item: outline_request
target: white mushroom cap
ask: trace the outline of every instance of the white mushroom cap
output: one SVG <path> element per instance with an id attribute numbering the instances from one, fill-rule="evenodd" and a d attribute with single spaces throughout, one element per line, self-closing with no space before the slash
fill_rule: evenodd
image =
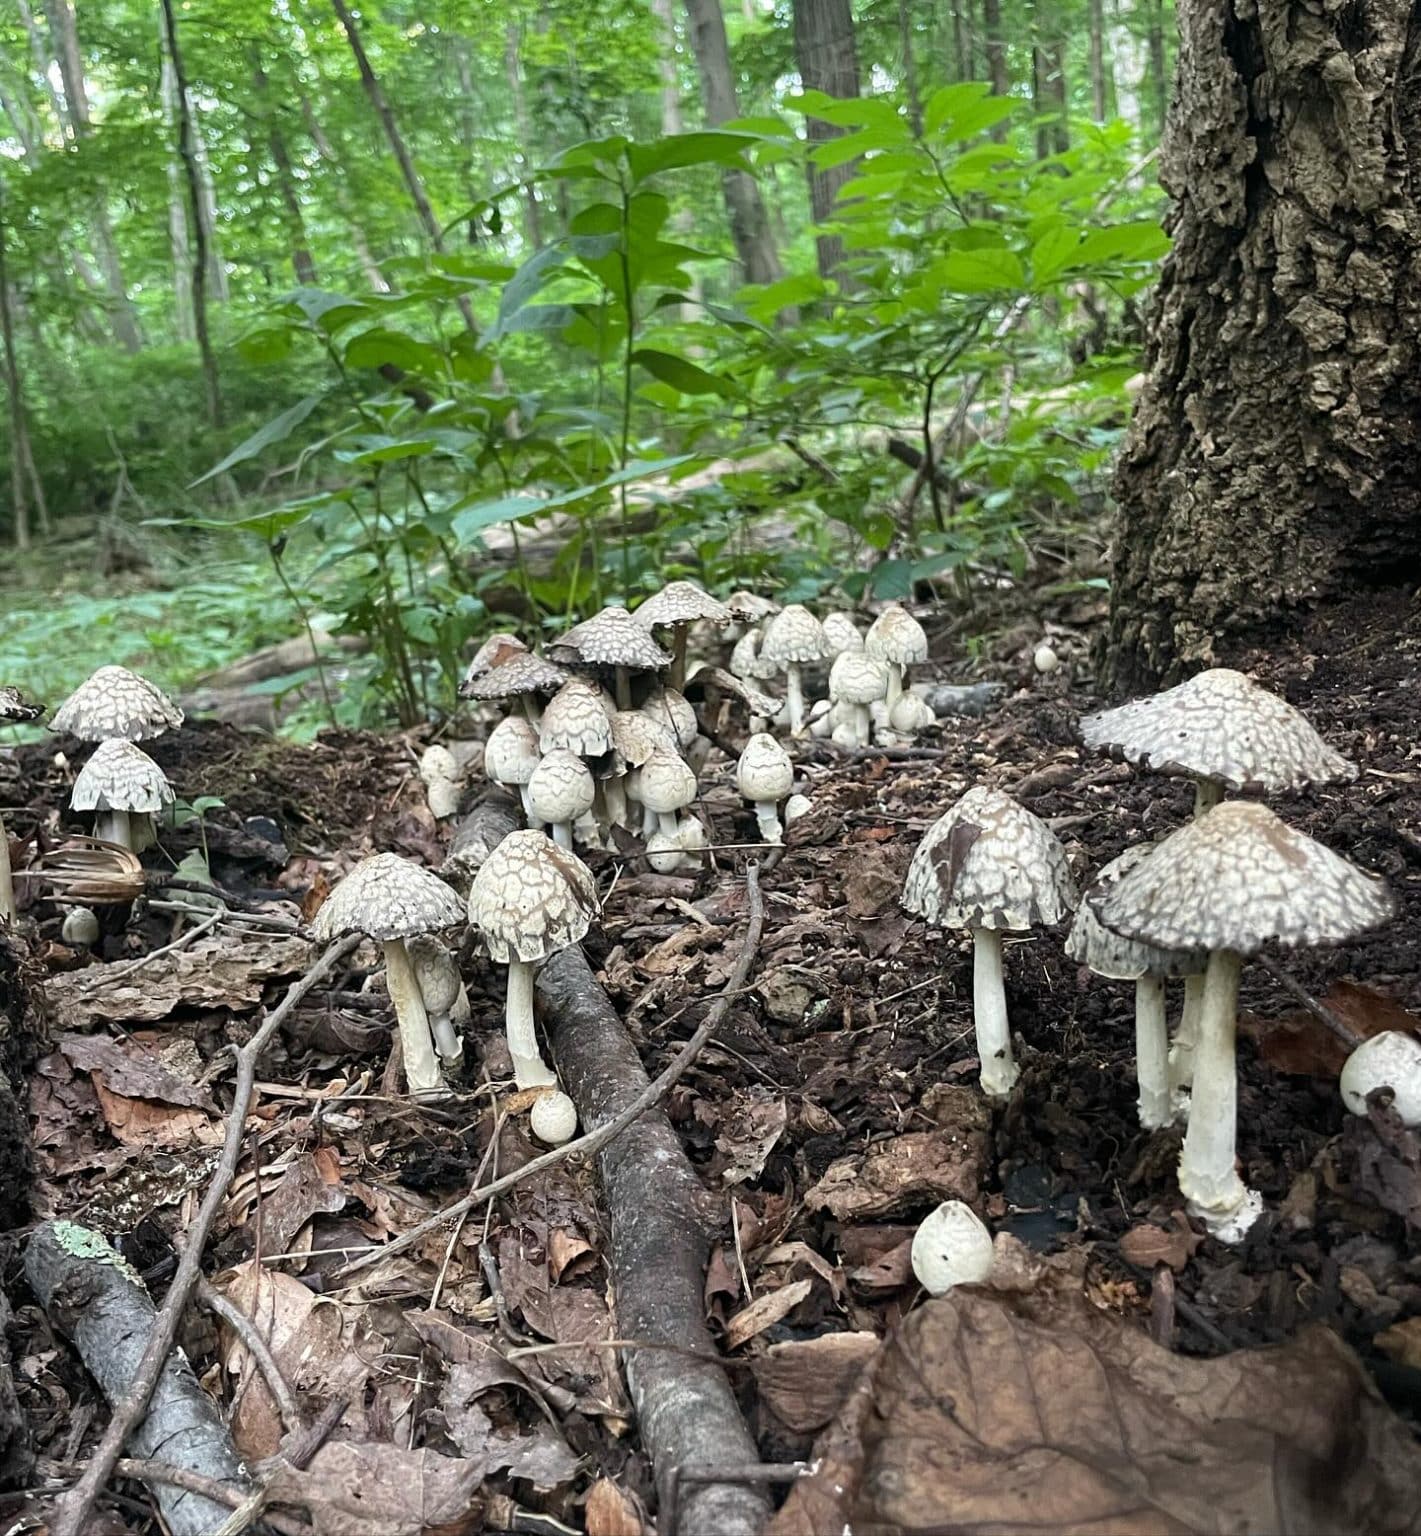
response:
<path id="1" fill-rule="evenodd" d="M 704 619 L 717 627 L 724 627 L 732 621 L 730 609 L 695 583 L 687 580 L 677 580 L 669 583 L 639 606 L 632 615 L 636 622 L 646 628 L 687 625 Z"/>
<path id="2" fill-rule="evenodd" d="M 821 621 L 828 649 L 828 656 L 835 657 L 846 652 L 863 650 L 865 645 L 863 636 L 849 614 L 841 611 L 832 611 Z"/>
<path id="3" fill-rule="evenodd" d="M 1295 790 L 1309 784 L 1356 778 L 1357 767 L 1327 745 L 1297 709 L 1235 670 L 1210 669 L 1165 692 L 1084 718 L 1080 726 L 1085 745 L 1159 773 L 1212 780 L 1233 789 L 1257 788 L 1272 792 Z"/>
<path id="4" fill-rule="evenodd" d="M 647 840 L 645 852 L 649 866 L 658 873 L 670 874 L 680 867 L 683 851 L 679 834 L 657 830 Z"/>
<path id="5" fill-rule="evenodd" d="M 528 804 L 533 817 L 550 824 L 567 823 L 574 821 L 590 809 L 595 799 L 595 782 L 589 769 L 579 756 L 565 749 L 555 748 L 544 755 L 528 783 Z"/>
<path id="6" fill-rule="evenodd" d="M 991 1274 L 994 1258 L 993 1239 L 988 1229 L 967 1204 L 957 1199 L 942 1203 L 919 1225 L 912 1242 L 910 1256 L 914 1276 L 929 1294 L 939 1297 L 960 1284 L 985 1284 Z"/>
<path id="7" fill-rule="evenodd" d="M 751 629 L 741 636 L 732 649 L 728 667 L 733 675 L 747 680 L 766 681 L 778 675 L 778 669 L 774 663 L 764 660 L 760 654 L 761 635 L 758 630 Z"/>
<path id="8" fill-rule="evenodd" d="M 666 815 L 681 810 L 695 799 L 697 788 L 696 776 L 687 763 L 675 752 L 662 748 L 655 751 L 648 757 L 639 770 L 637 797 L 647 809 L 659 815 Z"/>
<path id="9" fill-rule="evenodd" d="M 700 729 L 694 709 L 684 695 L 674 688 L 664 686 L 651 691 L 641 706 L 642 712 L 661 724 L 675 736 L 677 744 L 684 750 L 694 742 Z"/>
<path id="10" fill-rule="evenodd" d="M 1263 804 L 1241 801 L 1226 801 L 1162 841 L 1150 856 L 1095 901 L 1096 915 L 1112 931 L 1165 948 L 1201 948 L 1250 954 L 1272 939 L 1290 948 L 1340 942 L 1391 917 L 1394 905 L 1384 883 L 1282 821 Z"/>
<path id="11" fill-rule="evenodd" d="M 928 658 L 928 643 L 926 634 L 919 622 L 897 604 L 888 607 L 877 617 L 865 636 L 865 648 L 870 655 L 900 667 L 925 662 Z"/>
<path id="12" fill-rule="evenodd" d="M 422 999 L 428 1012 L 449 1014 L 458 1002 L 462 982 L 454 957 L 440 940 L 429 934 L 410 939 L 407 948 Z"/>
<path id="13" fill-rule="evenodd" d="M 122 666 L 110 665 L 98 669 L 56 710 L 49 729 L 91 741 L 120 740 L 133 742 L 155 737 L 182 725 L 184 713 L 153 684 Z"/>
<path id="14" fill-rule="evenodd" d="M 540 1094 L 531 1107 L 529 1121 L 533 1135 L 548 1146 L 559 1146 L 572 1139 L 577 1127 L 577 1111 L 573 1100 L 561 1090 L 551 1089 Z"/>
<path id="15" fill-rule="evenodd" d="M 468 898 L 468 921 L 481 932 L 491 957 L 498 963 L 535 962 L 580 941 L 600 909 L 594 880 L 582 861 L 539 831 L 516 831 L 505 837 L 475 875 Z"/>
<path id="16" fill-rule="evenodd" d="M 1045 823 L 1000 791 L 978 786 L 970 790 L 930 828 L 914 854 L 905 883 L 902 906 L 938 926 L 1017 930 L 1059 923 L 1076 904 L 1076 895 L 1064 848 Z"/>
<path id="17" fill-rule="evenodd" d="M 7 685 L 0 687 L 0 722 L 27 722 L 38 718 L 43 712 L 43 706 L 28 703 L 18 688 Z"/>
<path id="18" fill-rule="evenodd" d="M 937 718 L 933 710 L 922 697 L 910 690 L 901 693 L 889 711 L 888 722 L 891 729 L 904 735 L 913 735 L 937 723 Z"/>
<path id="19" fill-rule="evenodd" d="M 466 691 L 471 684 L 515 656 L 529 653 L 529 647 L 515 635 L 507 632 L 496 632 L 488 637 L 478 649 L 469 663 L 459 690 L 460 696 L 467 696 Z"/>
<path id="20" fill-rule="evenodd" d="M 504 786 L 523 786 L 529 782 L 540 761 L 539 739 L 537 729 L 523 716 L 509 716 L 500 722 L 491 733 L 485 746 L 484 765 L 486 775 L 494 783 Z"/>
<path id="21" fill-rule="evenodd" d="M 461 696 L 482 700 L 503 699 L 530 694 L 555 694 L 571 676 L 565 669 L 529 652 L 514 654 L 483 675 L 460 685 Z"/>
<path id="22" fill-rule="evenodd" d="M 659 670 L 670 665 L 671 657 L 653 639 L 647 629 L 637 622 L 625 608 L 608 607 L 569 630 L 550 644 L 549 651 L 560 660 L 579 662 L 587 666 L 620 667 L 641 670 Z"/>
<path id="23" fill-rule="evenodd" d="M 1364 1040 L 1352 1051 L 1341 1072 L 1339 1084 L 1344 1103 L 1353 1114 L 1365 1116 L 1367 1095 L 1379 1088 L 1390 1087 L 1393 1092 L 1393 1104 L 1403 1123 L 1409 1127 L 1421 1126 L 1421 1041 L 1410 1035 L 1397 1031 L 1387 1031 Z"/>
<path id="24" fill-rule="evenodd" d="M 565 749 L 582 757 L 599 757 L 613 749 L 611 723 L 601 690 L 581 678 L 568 680 L 545 706 L 538 733 L 539 747 L 545 753 L 557 748 Z"/>
<path id="25" fill-rule="evenodd" d="M 348 932 L 358 932 L 383 943 L 441 931 L 462 922 L 463 912 L 457 894 L 433 873 L 398 855 L 383 852 L 363 860 L 337 885 L 316 913 L 311 925 L 314 936 L 323 943 Z"/>
<path id="26" fill-rule="evenodd" d="M 106 740 L 100 743 L 76 779 L 71 796 L 71 807 L 76 810 L 120 811 L 128 813 L 153 814 L 174 801 L 174 794 L 161 768 L 143 750 L 126 740 Z"/>
<path id="27" fill-rule="evenodd" d="M 726 606 L 735 621 L 754 624 L 779 612 L 781 607 L 772 600 L 748 591 L 741 590 L 731 594 L 726 600 Z"/>
<path id="28" fill-rule="evenodd" d="M 669 727 L 661 720 L 652 717 L 642 710 L 617 711 L 611 722 L 613 746 L 627 765 L 638 769 L 658 749 L 676 752 L 678 744 Z"/>
<path id="29" fill-rule="evenodd" d="M 824 659 L 829 652 L 822 625 L 805 606 L 791 603 L 770 621 L 760 646 L 759 655 L 763 660 L 773 663 L 782 671 L 788 665 L 810 663 Z"/>
<path id="30" fill-rule="evenodd" d="M 807 815 L 813 810 L 813 802 L 807 795 L 800 793 L 790 794 L 786 800 L 783 808 L 784 820 L 787 826 Z"/>
<path id="31" fill-rule="evenodd" d="M 862 651 L 841 651 L 834 662 L 829 677 L 829 696 L 832 701 L 865 706 L 886 696 L 889 681 L 887 668 L 883 662 Z"/>
<path id="32" fill-rule="evenodd" d="M 749 737 L 737 763 L 736 776 L 737 787 L 744 798 L 753 802 L 778 802 L 789 795 L 793 786 L 793 762 L 783 747 L 771 734 L 760 732 Z"/>
<path id="33" fill-rule="evenodd" d="M 430 810 L 436 819 L 444 819 L 457 813 L 462 785 L 462 777 L 453 754 L 441 744 L 435 743 L 426 748 L 419 759 L 419 776 L 425 787 Z"/>
<path id="34" fill-rule="evenodd" d="M 1092 904 L 1100 895 L 1141 864 L 1154 850 L 1154 844 L 1137 844 L 1102 868 L 1077 910 L 1065 943 L 1066 953 L 1098 975 L 1111 979 L 1134 981 L 1146 976 L 1173 977 L 1203 973 L 1209 957 L 1204 949 L 1164 949 L 1120 936 L 1102 925 Z"/>

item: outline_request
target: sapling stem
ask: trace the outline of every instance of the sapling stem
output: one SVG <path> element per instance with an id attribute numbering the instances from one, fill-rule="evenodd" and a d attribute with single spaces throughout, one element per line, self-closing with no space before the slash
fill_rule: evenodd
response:
<path id="1" fill-rule="evenodd" d="M 393 939 L 383 942 L 387 987 L 395 1012 L 402 1045 L 404 1073 L 410 1093 L 414 1095 L 440 1092 L 444 1087 L 429 1020 L 412 963 L 403 939 Z"/>
<path id="2" fill-rule="evenodd" d="M 990 1098 L 1007 1097 L 1019 1076 L 1019 1069 L 1013 1058 L 1004 986 L 1002 938 L 1000 930 L 975 927 L 971 929 L 974 948 L 974 1021 L 983 1092 Z"/>
<path id="3" fill-rule="evenodd" d="M 556 1075 L 544 1064 L 537 1043 L 533 1008 L 534 986 L 534 963 L 514 959 L 509 964 L 506 1010 L 506 1026 L 507 1040 L 516 1085 L 520 1091 L 530 1088 L 557 1085 Z"/>
<path id="4" fill-rule="evenodd" d="M 1165 984 L 1163 978 L 1146 975 L 1138 978 L 1136 984 L 1136 1053 L 1139 1118 L 1144 1129 L 1158 1129 L 1171 1123 L 1174 1117 L 1170 1084 Z"/>

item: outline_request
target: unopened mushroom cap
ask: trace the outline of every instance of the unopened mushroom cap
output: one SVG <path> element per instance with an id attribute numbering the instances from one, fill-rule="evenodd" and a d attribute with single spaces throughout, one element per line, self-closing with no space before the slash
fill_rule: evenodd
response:
<path id="1" fill-rule="evenodd" d="M 534 817 L 552 824 L 574 821 L 591 808 L 595 797 L 595 782 L 589 769 L 579 756 L 565 749 L 555 748 L 545 754 L 528 782 L 529 806 Z"/>
<path id="2" fill-rule="evenodd" d="M 829 680 L 829 696 L 832 701 L 865 705 L 886 696 L 889 682 L 887 667 L 883 662 L 864 651 L 845 650 L 837 656 L 830 671 Z"/>
<path id="3" fill-rule="evenodd" d="M 71 807 L 76 810 L 118 811 L 152 815 L 174 800 L 173 791 L 160 766 L 140 748 L 126 740 L 106 740 L 99 744 L 76 779 L 71 796 Z"/>
<path id="4" fill-rule="evenodd" d="M 1266 805 L 1228 800 L 1160 842 L 1151 855 L 1095 901 L 1096 914 L 1109 930 L 1165 948 L 1223 950 L 1251 954 L 1271 939 L 1291 948 L 1338 942 L 1387 920 L 1394 906 L 1384 883 L 1304 834 L 1286 825 Z"/>
<path id="5" fill-rule="evenodd" d="M 916 693 L 908 690 L 901 693 L 889 712 L 889 724 L 892 729 L 906 735 L 913 735 L 936 724 L 937 718 L 930 705 Z"/>
<path id="6" fill-rule="evenodd" d="M 608 607 L 575 626 L 549 644 L 549 650 L 558 660 L 598 667 L 620 667 L 641 670 L 659 670 L 670 665 L 672 657 L 656 643 L 647 629 L 637 622 L 625 608 Z"/>
<path id="7" fill-rule="evenodd" d="M 513 655 L 483 675 L 461 685 L 460 691 L 463 696 L 483 700 L 508 698 L 535 693 L 554 695 L 571 676 L 565 669 L 528 651 Z"/>
<path id="8" fill-rule="evenodd" d="M 1299 789 L 1309 784 L 1356 778 L 1357 767 L 1327 745 L 1297 709 L 1235 670 L 1220 668 L 1208 670 L 1165 692 L 1086 717 L 1080 724 L 1085 745 L 1159 773 L 1213 780 L 1232 789 L 1256 788 L 1274 792 Z"/>
<path id="9" fill-rule="evenodd" d="M 665 723 L 639 710 L 618 711 L 612 718 L 611 725 L 613 745 L 626 764 L 634 768 L 640 768 L 655 750 L 662 749 L 675 752 L 678 744 L 671 731 Z"/>
<path id="10" fill-rule="evenodd" d="M 790 794 L 793 786 L 793 763 L 783 746 L 768 733 L 760 732 L 749 737 L 737 763 L 736 776 L 737 787 L 744 798 L 753 802 L 777 802 Z"/>
<path id="11" fill-rule="evenodd" d="M 479 648 L 469 663 L 463 680 L 458 691 L 462 697 L 472 696 L 468 691 L 473 683 L 515 656 L 529 653 L 529 647 L 515 635 L 507 632 L 496 632 L 488 637 Z"/>
<path id="12" fill-rule="evenodd" d="M 49 729 L 92 741 L 120 740 L 134 742 L 155 737 L 182 725 L 184 713 L 153 684 L 122 666 L 109 665 L 98 668 L 55 712 Z"/>
<path id="13" fill-rule="evenodd" d="M 732 615 L 729 608 L 695 583 L 687 580 L 677 580 L 669 583 L 639 606 L 632 615 L 636 622 L 646 628 L 688 624 L 703 620 L 722 628 L 730 623 Z"/>
<path id="14" fill-rule="evenodd" d="M 1205 969 L 1208 956 L 1204 949 L 1166 949 L 1124 937 L 1104 927 L 1095 912 L 1093 901 L 1151 856 L 1155 845 L 1146 843 L 1133 846 L 1101 869 L 1092 887 L 1078 907 L 1065 943 L 1066 953 L 1098 975 L 1114 980 L 1137 980 L 1144 976 L 1167 977 L 1199 974 Z"/>
<path id="15" fill-rule="evenodd" d="M 684 750 L 695 741 L 699 728 L 695 710 L 682 693 L 674 688 L 662 686 L 649 693 L 641 706 L 642 712 L 662 724 L 674 735 L 677 744 Z"/>
<path id="16" fill-rule="evenodd" d="M 928 645 L 926 633 L 918 621 L 896 604 L 886 608 L 875 620 L 865 636 L 865 647 L 868 653 L 899 667 L 921 663 L 928 659 Z"/>
<path id="17" fill-rule="evenodd" d="M 639 770 L 637 796 L 646 808 L 658 814 L 668 814 L 683 808 L 695 799 L 697 788 L 696 776 L 687 763 L 674 751 L 660 747 L 647 758 Z"/>
<path id="18" fill-rule="evenodd" d="M 430 934 L 410 938 L 407 949 L 422 999 L 430 1012 L 450 1013 L 458 1001 L 461 980 L 455 959 L 443 942 Z"/>
<path id="19" fill-rule="evenodd" d="M 574 678 L 565 683 L 545 707 L 538 731 L 539 747 L 544 753 L 560 747 L 584 757 L 599 757 L 613 749 L 611 723 L 601 690 L 583 679 Z"/>
<path id="20" fill-rule="evenodd" d="M 931 1295 L 940 1296 L 957 1286 L 967 1284 L 985 1284 L 991 1275 L 995 1254 L 991 1233 L 970 1207 L 960 1200 L 949 1200 L 936 1207 L 917 1229 L 911 1244 L 910 1259 L 915 1277 Z"/>
<path id="21" fill-rule="evenodd" d="M 0 686 L 0 722 L 27 722 L 38 718 L 43 712 L 43 706 L 28 703 L 19 689 L 13 686 Z"/>
<path id="22" fill-rule="evenodd" d="M 1076 904 L 1076 895 L 1064 848 L 1045 823 L 1001 791 L 977 786 L 968 792 L 928 830 L 911 861 L 902 899 L 903 907 L 938 926 L 1017 930 L 1059 923 Z"/>
<path id="23" fill-rule="evenodd" d="M 1391 1087 L 1393 1094 L 1393 1106 L 1405 1125 L 1412 1128 L 1421 1123 L 1421 1042 L 1411 1035 L 1396 1031 L 1385 1031 L 1362 1041 L 1350 1054 L 1340 1073 L 1339 1088 L 1346 1107 L 1354 1114 L 1367 1115 L 1367 1096 L 1379 1087 Z"/>
<path id="24" fill-rule="evenodd" d="M 865 647 L 864 638 L 850 615 L 841 611 L 832 611 L 821 621 L 828 649 L 828 654 L 835 657 L 848 651 L 862 651 Z"/>
<path id="25" fill-rule="evenodd" d="M 783 669 L 789 665 L 811 663 L 827 657 L 828 647 L 823 628 L 816 617 L 803 605 L 790 604 L 770 621 L 759 649 L 760 658 Z"/>
<path id="26" fill-rule="evenodd" d="M 323 943 L 345 933 L 357 932 L 382 942 L 442 931 L 462 921 L 463 914 L 458 895 L 432 872 L 396 854 L 380 853 L 361 861 L 340 881 L 316 913 L 311 925 L 315 937 Z"/>
<path id="27" fill-rule="evenodd" d="M 766 660 L 760 654 L 762 636 L 758 630 L 750 629 L 733 645 L 728 667 L 732 674 L 747 680 L 766 681 L 777 676 L 779 669 L 774 663 Z"/>
<path id="28" fill-rule="evenodd" d="M 474 876 L 468 899 L 468 921 L 481 932 L 491 957 L 502 965 L 514 960 L 534 963 L 581 940 L 599 909 L 595 884 L 589 871 L 576 855 L 559 847 L 543 832 L 523 830 L 507 835 Z"/>
<path id="29" fill-rule="evenodd" d="M 492 782 L 505 786 L 520 786 L 528 783 L 540 760 L 538 731 L 524 716 L 509 716 L 500 722 L 490 734 L 484 750 L 484 767 L 486 775 Z"/>

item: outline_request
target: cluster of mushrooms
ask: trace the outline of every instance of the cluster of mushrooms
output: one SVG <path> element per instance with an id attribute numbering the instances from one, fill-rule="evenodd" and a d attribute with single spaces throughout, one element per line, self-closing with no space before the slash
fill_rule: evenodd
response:
<path id="1" fill-rule="evenodd" d="M 902 904 L 934 925 L 970 930 L 974 953 L 974 1017 L 984 1093 L 1004 1099 L 1017 1080 L 1003 986 L 1002 934 L 1061 923 L 1074 911 L 1066 952 L 1096 974 L 1136 985 L 1136 1061 L 1141 1125 L 1153 1130 L 1183 1119 L 1187 1124 L 1177 1175 L 1191 1213 L 1222 1241 L 1239 1241 L 1262 1209 L 1261 1197 L 1245 1185 L 1235 1165 L 1236 1114 L 1235 1029 L 1240 967 L 1267 942 L 1296 948 L 1337 943 L 1386 921 L 1393 905 L 1384 884 L 1286 823 L 1258 800 L 1224 800 L 1225 792 L 1280 793 L 1356 777 L 1356 767 L 1326 745 L 1299 711 L 1236 671 L 1213 668 L 1163 693 L 1088 717 L 1081 723 L 1085 745 L 1154 772 L 1191 778 L 1197 788 L 1193 820 L 1157 844 L 1136 844 L 1103 869 L 1079 899 L 1064 849 L 1047 825 L 1002 791 L 973 787 L 925 834 L 908 871 Z M 1391 1086 L 1399 1113 L 1421 1122 L 1421 1043 L 1393 1032 L 1364 1041 L 1350 1056 L 1340 1086 L 1349 1109 L 1365 1114 L 1368 1093 Z M 970 1256 L 989 1263 L 990 1239 L 974 1231 L 975 1214 L 951 1201 L 925 1222 L 914 1258 L 929 1289 L 974 1277 Z M 1184 977 L 1183 1011 L 1171 1044 L 1164 984 Z"/>

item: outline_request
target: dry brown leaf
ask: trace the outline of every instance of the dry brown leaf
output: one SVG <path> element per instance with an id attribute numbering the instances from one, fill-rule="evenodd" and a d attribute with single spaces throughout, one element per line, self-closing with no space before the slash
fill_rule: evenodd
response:
<path id="1" fill-rule="evenodd" d="M 813 1285 L 813 1280 L 805 1279 L 788 1284 L 777 1291 L 764 1293 L 731 1319 L 726 1325 L 725 1346 L 727 1350 L 734 1350 L 782 1319 L 809 1295 Z"/>
<path id="2" fill-rule="evenodd" d="M 203 1110 L 213 1110 L 210 1093 L 172 1072 L 161 1058 L 162 1041 L 150 1035 L 135 1035 L 121 1041 L 102 1036 L 71 1034 L 60 1035 L 56 1044 L 73 1066 L 88 1073 L 101 1072 L 105 1083 L 112 1092 L 127 1098 L 139 1098 Z"/>
<path id="3" fill-rule="evenodd" d="M 589 1490 L 584 1507 L 584 1521 L 586 1536 L 644 1536 L 647 1526 L 636 1503 L 630 1495 L 606 1478 L 599 1478 Z"/>
<path id="4" fill-rule="evenodd" d="M 103 1073 L 92 1073 L 93 1088 L 105 1120 L 115 1138 L 125 1145 L 145 1147 L 212 1146 L 221 1144 L 224 1129 L 208 1115 L 197 1109 L 175 1107 L 143 1098 L 132 1098 L 112 1092 L 105 1083 Z"/>
<path id="5" fill-rule="evenodd" d="M 760 1177 L 770 1154 L 784 1133 L 788 1119 L 786 1101 L 758 1085 L 734 1090 L 729 1102 L 719 1106 L 721 1122 L 715 1145 L 727 1161 L 720 1173 L 723 1187 L 752 1182 Z"/>
<path id="6" fill-rule="evenodd" d="M 907 1283 L 912 1275 L 911 1260 L 912 1238 L 902 1241 L 869 1264 L 859 1266 L 852 1270 L 849 1277 L 854 1288 L 869 1297 L 898 1289 Z"/>
<path id="7" fill-rule="evenodd" d="M 1368 1532 L 1370 1536 L 1415 1536 L 1421 1525 L 1414 1489 L 1421 1484 L 1421 1452 L 1352 1356 L 1331 1331 L 1313 1327 L 1288 1346 L 1201 1360 L 1170 1354 L 1128 1321 L 1093 1307 L 1073 1289 L 1045 1285 L 1032 1296 L 1005 1298 L 977 1289 L 954 1292 L 915 1311 L 885 1344 L 816 1448 L 818 1471 L 797 1483 L 770 1528 L 770 1536 L 851 1530 L 882 1536 L 947 1529 L 964 1536 L 1041 1536 L 1088 1531 L 1094 1536 L 1241 1536 L 1256 1532 Z"/>
<path id="8" fill-rule="evenodd" d="M 554 1227 L 548 1233 L 548 1261 L 554 1281 L 561 1281 L 565 1274 L 579 1274 L 586 1266 L 582 1261 L 595 1256 L 595 1247 L 570 1228 Z"/>
<path id="9" fill-rule="evenodd" d="M 265 1254 L 285 1253 L 302 1227 L 316 1212 L 333 1214 L 342 1210 L 349 1195 L 340 1178 L 339 1162 L 332 1149 L 324 1147 L 301 1155 L 290 1165 L 274 1188 L 264 1192 L 260 1207 L 260 1251 Z"/>
<path id="10" fill-rule="evenodd" d="M 1262 1018 L 1248 1013 L 1239 1018 L 1242 1031 L 1256 1039 L 1259 1057 L 1274 1069 L 1292 1075 L 1338 1077 L 1349 1053 L 1346 1045 L 1309 1013 L 1302 1010 L 1275 1018 Z M 1364 1039 L 1386 1031 L 1397 1031 L 1421 1037 L 1421 1020 L 1392 998 L 1365 985 L 1344 980 L 1334 983 L 1319 1001 L 1356 1035 Z"/>
<path id="11" fill-rule="evenodd" d="M 388 1443 L 327 1442 L 304 1472 L 282 1462 L 269 1485 L 274 1502 L 302 1507 L 310 1514 L 315 1536 L 470 1536 L 481 1527 L 482 1515 L 478 1493 L 482 1475 L 474 1462 L 441 1456 L 427 1449 L 407 1450 Z"/>
<path id="12" fill-rule="evenodd" d="M 1119 1252 L 1129 1263 L 1151 1270 L 1159 1263 L 1167 1264 L 1176 1273 L 1182 1272 L 1204 1239 L 1193 1231 L 1184 1213 L 1177 1211 L 1172 1214 L 1173 1229 L 1164 1229 L 1148 1223 L 1136 1225 L 1123 1234 L 1119 1241 Z"/>
<path id="13" fill-rule="evenodd" d="M 862 1371 L 879 1347 L 879 1336 L 867 1331 L 827 1334 L 814 1339 L 773 1344 L 766 1353 L 752 1359 L 751 1366 L 761 1402 L 790 1430 L 804 1434 L 822 1429 L 841 1408 Z"/>
<path id="14" fill-rule="evenodd" d="M 1376 1335 L 1373 1340 L 1374 1346 L 1391 1361 L 1415 1370 L 1421 1370 L 1421 1317 L 1414 1317 L 1394 1324 Z"/>
<path id="15" fill-rule="evenodd" d="M 973 1128 L 908 1133 L 871 1148 L 868 1152 L 837 1159 L 806 1194 L 805 1203 L 809 1209 L 825 1209 L 842 1222 L 870 1220 L 917 1206 L 934 1205 L 946 1199 L 978 1200 L 988 1153 L 986 1130 Z"/>

